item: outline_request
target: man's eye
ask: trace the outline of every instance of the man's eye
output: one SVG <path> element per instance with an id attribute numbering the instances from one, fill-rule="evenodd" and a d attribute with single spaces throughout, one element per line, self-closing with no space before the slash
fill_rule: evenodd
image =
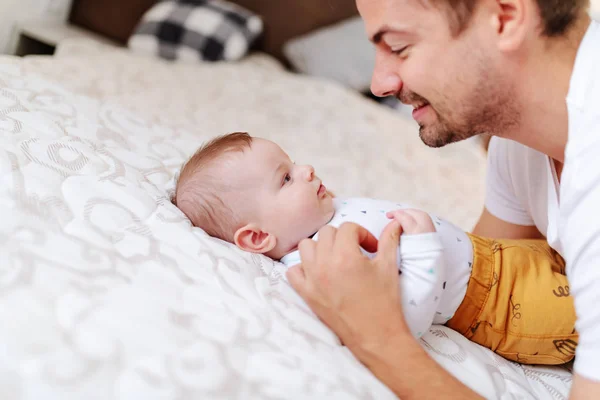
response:
<path id="1" fill-rule="evenodd" d="M 397 55 L 401 55 L 407 50 L 409 46 L 404 46 L 404 47 L 397 49 L 391 49 L 391 53 Z"/>

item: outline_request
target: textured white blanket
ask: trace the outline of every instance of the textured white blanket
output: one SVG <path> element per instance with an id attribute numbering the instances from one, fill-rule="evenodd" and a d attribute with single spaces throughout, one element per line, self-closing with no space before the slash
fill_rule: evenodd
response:
<path id="1" fill-rule="evenodd" d="M 354 359 L 329 330 L 319 322 L 281 278 L 281 266 L 261 257 L 245 254 L 195 229 L 167 199 L 178 167 L 205 138 L 239 129 L 277 141 L 298 160 L 312 162 L 330 188 L 341 195 L 364 196 L 408 202 L 432 211 L 468 230 L 476 220 L 482 204 L 485 154 L 466 142 L 435 151 L 422 146 L 413 123 L 354 93 L 333 84 L 285 73 L 274 60 L 258 54 L 238 64 L 175 65 L 132 56 L 124 51 L 75 41 L 59 49 L 58 57 L 0 58 L 0 362 L 0 399 L 316 399 L 390 399 L 394 396 Z M 454 375 L 489 398 L 565 398 L 570 384 L 570 372 L 560 368 L 531 368 L 509 363 L 446 328 L 435 327 L 422 338 L 422 345 Z"/>

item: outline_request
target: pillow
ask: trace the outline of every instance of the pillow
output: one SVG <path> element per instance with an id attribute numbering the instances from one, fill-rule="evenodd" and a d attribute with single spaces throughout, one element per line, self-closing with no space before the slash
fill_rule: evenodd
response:
<path id="1" fill-rule="evenodd" d="M 253 43 L 262 32 L 263 26 L 261 18 L 240 6 L 221 0 L 173 0 L 171 1 L 162 1 L 156 4 L 144 14 L 128 41 L 128 47 L 135 53 L 151 56 L 156 56 L 170 60 L 199 61 L 235 61 L 245 56 Z"/>
<path id="2" fill-rule="evenodd" d="M 283 49 L 284 54 L 293 68 L 299 72 L 310 75 L 329 79 L 337 81 L 346 86 L 362 92 L 368 92 L 375 61 L 375 49 L 366 36 L 363 20 L 359 17 L 354 17 L 329 26 L 292 39 L 285 43 Z"/>

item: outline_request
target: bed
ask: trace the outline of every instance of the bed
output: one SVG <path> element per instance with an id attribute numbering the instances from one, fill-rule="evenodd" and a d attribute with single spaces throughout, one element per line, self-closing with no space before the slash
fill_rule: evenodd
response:
<path id="1" fill-rule="evenodd" d="M 310 162 L 336 195 L 367 196 L 400 201 L 424 208 L 470 230 L 481 211 L 484 193 L 485 151 L 469 140 L 434 151 L 421 144 L 415 124 L 388 108 L 335 83 L 290 73 L 274 55 L 257 52 L 236 63 L 177 64 L 136 56 L 121 48 L 84 40 L 62 42 L 54 56 L 0 57 L 0 216 L 0 326 L 0 398 L 9 399 L 393 399 L 394 395 L 369 373 L 317 318 L 283 279 L 283 266 L 264 257 L 247 254 L 192 227 L 183 214 L 169 201 L 179 167 L 203 141 L 218 134 L 241 130 L 276 141 L 297 160 Z M 571 382 L 569 367 L 534 367 L 510 363 L 443 326 L 433 326 L 420 343 L 445 368 L 488 399 L 566 399 Z"/>

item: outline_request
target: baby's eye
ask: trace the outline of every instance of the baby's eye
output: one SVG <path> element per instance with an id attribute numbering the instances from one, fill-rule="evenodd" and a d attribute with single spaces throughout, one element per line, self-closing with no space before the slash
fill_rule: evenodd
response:
<path id="1" fill-rule="evenodd" d="M 290 180 L 291 182 L 291 177 L 290 175 L 286 173 L 283 180 L 283 184 L 288 183 Z"/>

